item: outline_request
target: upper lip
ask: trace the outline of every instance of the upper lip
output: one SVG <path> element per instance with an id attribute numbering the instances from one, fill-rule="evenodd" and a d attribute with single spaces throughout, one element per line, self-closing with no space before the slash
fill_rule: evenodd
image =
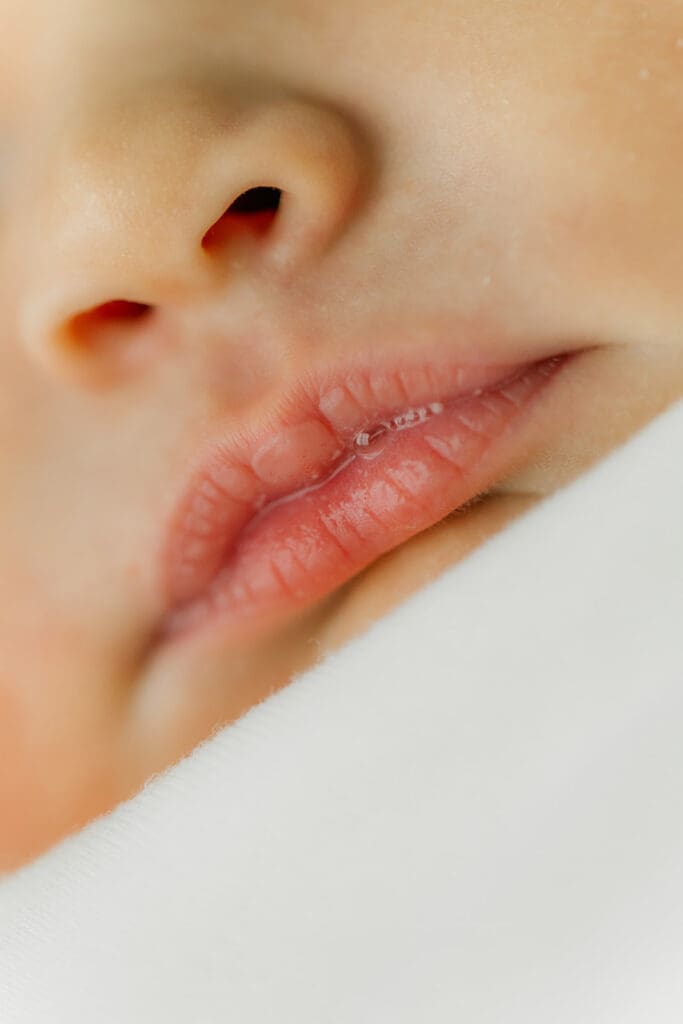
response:
<path id="1" fill-rule="evenodd" d="M 215 436 L 196 454 L 170 515 L 163 535 L 160 562 L 160 584 L 166 609 L 172 611 L 199 597 L 220 571 L 242 531 L 266 506 L 325 480 L 352 452 L 356 435 L 390 418 L 443 400 L 454 400 L 501 382 L 531 364 L 554 355 L 555 351 L 508 363 L 461 362 L 454 354 L 441 352 L 418 360 L 342 368 L 335 372 L 312 372 L 289 389 L 271 416 L 261 422 Z"/>

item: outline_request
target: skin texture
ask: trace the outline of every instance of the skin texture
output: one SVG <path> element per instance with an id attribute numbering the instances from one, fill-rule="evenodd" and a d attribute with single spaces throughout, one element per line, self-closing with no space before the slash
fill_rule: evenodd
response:
<path id="1" fill-rule="evenodd" d="M 0 870 L 11 870 L 140 788 L 145 781 L 370 622 L 630 436 L 683 393 L 683 199 L 683 6 L 673 0 L 560 0 L 382 0 L 337 4 L 315 0 L 61 0 L 0 0 L 5 28 L 0 39 L 0 495 Z M 564 347 L 596 346 L 526 433 L 523 458 L 477 502 L 382 559 L 350 583 L 255 646 L 199 646 L 141 667 L 137 654 L 161 612 L 153 575 L 161 528 L 179 491 L 186 463 L 218 424 L 230 430 L 272 408 L 283 388 L 307 370 L 375 349 L 413 355 L 437 320 L 484 320 L 500 333 L 498 347 L 487 352 L 504 362 Z M 221 216 L 237 196 L 257 184 L 282 188 L 287 196 L 271 234 L 263 236 Z M 114 307 L 88 312 L 118 299 L 151 307 L 148 317 Z M 465 330 L 455 342 L 464 358 L 477 356 Z"/>

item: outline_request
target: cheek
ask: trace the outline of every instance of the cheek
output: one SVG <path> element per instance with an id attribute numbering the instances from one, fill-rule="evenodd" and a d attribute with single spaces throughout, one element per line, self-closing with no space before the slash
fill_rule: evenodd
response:
<path id="1" fill-rule="evenodd" d="M 0 874 L 23 863 L 116 802 L 119 792 L 117 751 L 121 729 L 123 704 L 117 693 L 88 671 L 81 644 L 70 629 L 46 626 L 47 612 L 13 630 L 0 629 L 0 835 Z"/>
<path id="2" fill-rule="evenodd" d="M 0 564 L 4 565 L 0 583 L 0 607 L 4 608 L 0 622 L 0 670 L 12 683 L 12 689 L 19 687 L 28 696 L 35 688 L 45 696 L 51 692 L 50 680 L 73 677 L 78 674 L 78 652 L 83 650 L 83 641 L 77 628 L 63 621 L 58 609 L 49 603 L 44 582 L 16 566 L 17 550 L 6 552 L 0 548 Z"/>
<path id="3" fill-rule="evenodd" d="M 36 713 L 37 691 L 32 694 L 17 675 L 8 675 L 3 671 L 0 684 L 0 871 L 9 870 L 38 842 L 46 807 L 46 794 L 44 790 L 46 771 L 54 777 L 54 765 L 50 764 L 50 754 L 46 751 L 41 734 L 44 726 L 41 714 Z M 4 661 L 4 651 L 0 651 Z"/>

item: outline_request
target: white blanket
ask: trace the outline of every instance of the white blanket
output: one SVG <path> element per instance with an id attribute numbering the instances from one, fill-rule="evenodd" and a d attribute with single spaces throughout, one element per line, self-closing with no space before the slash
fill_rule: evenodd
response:
<path id="1" fill-rule="evenodd" d="M 517 521 L 354 643 L 255 708 L 125 804 L 0 885 L 0 1024 L 338 1024 L 648 1024 L 683 1021 L 683 403 L 679 403 L 588 473 Z"/>

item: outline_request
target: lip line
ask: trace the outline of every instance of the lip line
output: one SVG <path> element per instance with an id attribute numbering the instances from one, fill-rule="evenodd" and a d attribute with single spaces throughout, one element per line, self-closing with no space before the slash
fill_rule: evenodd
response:
<path id="1" fill-rule="evenodd" d="M 307 494 L 312 493 L 324 487 L 358 458 L 363 456 L 361 452 L 353 449 L 353 437 L 350 445 L 329 465 L 329 471 L 309 484 L 304 483 L 299 487 L 268 502 L 256 510 L 234 540 L 236 546 L 242 536 L 275 508 L 294 501 Z M 479 387 L 461 392 L 456 395 L 443 395 L 439 401 L 446 407 L 451 407 L 460 402 L 487 392 L 502 388 L 511 383 L 531 367 L 546 360 L 534 360 L 528 363 L 518 364 L 513 369 L 485 387 Z M 378 413 L 372 424 L 379 424 L 401 414 L 385 410 Z M 355 437 L 370 425 L 369 421 L 353 433 Z M 409 429 L 420 424 L 416 423 L 402 427 L 396 430 Z M 423 402 L 418 406 L 424 406 L 436 404 Z M 411 405 L 407 411 L 411 411 L 415 408 Z M 509 371 L 512 364 L 506 364 Z"/>
<path id="2" fill-rule="evenodd" d="M 229 464 L 245 473 L 249 458 L 264 438 L 273 437 L 275 423 L 279 421 L 284 431 L 298 419 L 309 411 L 317 419 L 335 429 L 334 423 L 321 411 L 315 397 L 357 374 L 366 378 L 374 373 L 394 379 L 404 373 L 375 365 L 370 371 L 354 369 L 346 373 L 312 375 L 297 382 L 279 403 L 280 416 L 270 418 L 270 433 L 267 428 L 249 433 L 245 430 L 236 431 L 226 440 L 215 440 L 203 446 L 199 458 L 194 460 L 188 483 L 183 490 L 180 502 L 175 505 L 175 518 L 171 519 L 162 554 L 162 575 L 167 566 L 172 535 L 182 508 L 201 490 L 201 480 L 211 476 L 217 466 Z M 413 360 L 411 370 L 427 367 L 437 375 L 446 363 L 458 384 L 448 389 L 436 384 L 416 402 L 411 402 L 408 395 L 402 405 L 395 401 L 383 404 L 376 398 L 372 414 L 366 413 L 357 419 L 352 429 L 337 429 L 336 434 L 339 443 L 348 450 L 348 456 L 337 466 L 331 463 L 332 471 L 313 481 L 309 489 L 321 488 L 356 457 L 349 445 L 356 430 L 396 414 L 396 410 L 440 400 L 453 404 L 472 396 L 478 392 L 502 387 L 535 365 L 573 354 L 579 349 L 555 350 L 547 355 L 539 355 L 519 363 L 491 364 L 462 363 L 452 358 Z M 306 490 L 308 477 L 300 478 L 296 485 L 275 496 L 263 498 L 257 503 L 241 502 L 241 521 L 236 528 L 226 527 L 223 538 L 223 550 L 210 574 L 192 593 L 179 599 L 167 585 L 163 615 L 164 621 L 178 609 L 201 598 L 208 590 L 212 581 L 225 567 L 244 532 L 278 503 L 294 500 Z M 239 502 L 233 494 L 225 499 Z M 465 384 L 459 385 L 464 375 Z"/>

